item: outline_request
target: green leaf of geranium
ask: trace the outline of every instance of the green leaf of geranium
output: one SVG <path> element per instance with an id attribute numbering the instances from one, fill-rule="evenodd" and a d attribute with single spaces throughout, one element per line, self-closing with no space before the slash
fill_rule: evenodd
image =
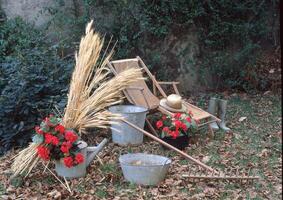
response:
<path id="1" fill-rule="evenodd" d="M 49 120 L 51 124 L 53 124 L 55 126 L 59 124 L 59 122 L 58 118 L 54 117 L 51 117 Z"/>
<path id="2" fill-rule="evenodd" d="M 191 123 L 190 123 L 187 121 L 183 122 L 185 123 L 188 129 L 191 128 Z"/>
<path id="3" fill-rule="evenodd" d="M 50 129 L 48 125 L 43 121 L 42 121 L 40 125 L 40 129 L 45 132 L 48 132 Z"/>
<path id="4" fill-rule="evenodd" d="M 43 135 L 42 135 L 37 134 L 33 136 L 32 139 L 33 143 L 39 144 L 43 142 L 44 140 L 44 139 Z"/>

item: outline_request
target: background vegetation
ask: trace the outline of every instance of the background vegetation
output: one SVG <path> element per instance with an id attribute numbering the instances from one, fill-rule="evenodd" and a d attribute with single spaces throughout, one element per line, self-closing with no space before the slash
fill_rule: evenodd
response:
<path id="1" fill-rule="evenodd" d="M 64 24 L 68 23 L 72 30 L 83 30 L 83 27 L 90 18 L 94 18 L 96 23 L 96 27 L 99 31 L 113 35 L 114 40 L 118 40 L 116 58 L 132 57 L 138 55 L 146 59 L 146 63 L 148 63 L 156 73 L 158 78 L 166 80 L 169 74 L 171 79 L 177 77 L 171 77 L 179 73 L 169 73 L 175 71 L 180 67 L 179 59 L 187 53 L 188 49 L 184 49 L 176 58 L 170 51 L 165 52 L 166 55 L 161 55 L 159 47 L 169 34 L 181 39 L 193 29 L 197 33 L 200 49 L 197 60 L 187 60 L 188 65 L 194 65 L 201 75 L 206 68 L 213 75 L 216 88 L 234 88 L 247 91 L 256 90 L 266 90 L 271 85 L 270 80 L 264 79 L 257 73 L 260 71 L 255 63 L 262 53 L 264 49 L 269 51 L 276 48 L 279 44 L 279 0 L 233 1 L 226 0 L 214 1 L 190 1 L 186 0 L 172 1 L 168 0 L 160 1 L 137 0 L 129 1 L 121 1 L 109 0 L 105 1 L 89 0 L 84 0 L 82 5 L 73 11 L 73 18 L 67 18 L 63 16 L 67 14 L 61 11 L 60 6 L 64 6 L 63 0 L 57 0 L 57 7 L 50 9 L 54 17 L 52 23 L 57 24 L 56 27 L 63 27 L 61 32 L 65 31 Z M 76 34 L 80 35 L 82 33 L 74 32 L 72 38 L 77 38 Z"/>
<path id="2" fill-rule="evenodd" d="M 38 30 L 20 19 L 6 20 L 0 22 L 0 146 L 0 154 L 15 145 L 24 145 L 29 139 L 34 125 L 56 105 L 60 108 L 64 107 L 68 84 L 73 65 L 73 52 L 87 22 L 93 17 L 96 22 L 96 28 L 103 33 L 108 33 L 106 37 L 107 41 L 112 33 L 114 40 L 118 40 L 117 51 L 114 58 L 130 57 L 138 55 L 145 57 L 146 61 L 159 78 L 164 80 L 168 79 L 172 80 L 177 73 L 170 73 L 178 70 L 180 57 L 186 54 L 187 49 L 183 50 L 177 58 L 172 57 L 169 51 L 165 55 L 161 55 L 158 48 L 168 35 L 173 35 L 178 38 L 184 36 L 193 28 L 197 33 L 200 49 L 197 60 L 186 60 L 202 74 L 207 70 L 213 75 L 215 84 L 214 89 L 236 89 L 251 92 L 278 87 L 278 80 L 281 84 L 281 76 L 279 79 L 269 75 L 269 71 L 281 63 L 272 62 L 272 67 L 268 66 L 270 62 L 262 64 L 261 56 L 268 51 L 272 56 L 276 53 L 280 54 L 280 49 L 274 50 L 281 44 L 278 40 L 279 28 L 279 0 L 243 1 L 232 1 L 228 0 L 212 1 L 188 1 L 184 0 L 174 1 L 167 0 L 161 1 L 136 0 L 130 1 L 73 0 L 75 10 L 62 10 L 65 4 L 63 0 L 53 0 L 57 3 L 52 7 L 45 8 L 43 12 L 51 13 L 52 18 L 43 30 Z M 53 32 L 49 33 L 52 26 Z"/>

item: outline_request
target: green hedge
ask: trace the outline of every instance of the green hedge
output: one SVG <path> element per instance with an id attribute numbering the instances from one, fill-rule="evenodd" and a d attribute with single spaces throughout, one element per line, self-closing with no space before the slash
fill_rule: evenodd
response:
<path id="1" fill-rule="evenodd" d="M 129 57 L 139 55 L 144 58 L 157 74 L 159 78 L 164 80 L 171 79 L 178 73 L 174 73 L 179 65 L 178 56 L 174 57 L 169 51 L 164 52 L 165 55 L 160 55 L 159 46 L 168 34 L 172 34 L 178 38 L 187 35 L 191 27 L 196 28 L 200 43 L 200 54 L 196 63 L 192 63 L 198 71 L 199 75 L 203 73 L 202 69 L 208 69 L 215 79 L 216 85 L 226 89 L 236 88 L 247 91 L 260 88 L 247 80 L 247 65 L 252 65 L 256 59 L 264 49 L 274 46 L 277 35 L 279 31 L 279 20 L 279 0 L 268 0 L 242 1 L 220 0 L 217 1 L 211 0 L 204 1 L 186 0 L 170 1 L 172 0 L 152 1 L 145 0 L 121 1 L 109 0 L 105 1 L 85 0 L 84 8 L 89 18 L 95 17 L 97 27 L 104 32 L 113 34 L 114 38 L 118 40 L 118 44 L 116 58 Z M 104 18 L 97 18 L 97 10 L 106 15 Z M 108 22 L 107 18 L 111 18 L 115 19 Z M 186 53 L 185 50 L 179 56 Z M 84 14 L 83 18 L 87 19 Z M 192 61 L 187 60 L 188 63 Z"/>
<path id="2" fill-rule="evenodd" d="M 73 66 L 73 62 L 68 60 L 61 59 L 57 54 L 56 46 L 50 45 L 51 43 L 41 31 L 36 30 L 30 25 L 18 18 L 14 20 L 8 20 L 0 25 L 0 107 L 0 154 L 14 146 L 21 146 L 30 141 L 30 137 L 33 132 L 34 125 L 51 112 L 55 105 L 62 108 L 66 105 L 66 94 L 71 71 Z"/>

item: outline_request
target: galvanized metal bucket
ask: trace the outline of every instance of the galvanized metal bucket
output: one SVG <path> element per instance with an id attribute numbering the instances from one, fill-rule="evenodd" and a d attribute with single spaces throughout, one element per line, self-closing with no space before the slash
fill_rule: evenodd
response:
<path id="1" fill-rule="evenodd" d="M 163 181 L 166 175 L 169 168 L 171 162 L 173 162 L 169 158 L 157 155 L 141 153 L 137 153 L 133 154 L 127 154 L 120 156 L 119 160 L 122 170 L 124 176 L 126 180 L 131 182 L 134 183 L 144 185 L 157 185 L 162 181 Z"/>
<path id="2" fill-rule="evenodd" d="M 119 123 L 111 125 L 112 134 L 112 138 L 113 142 L 123 146 L 131 144 L 132 145 L 137 145 L 142 143 L 143 141 L 143 133 L 131 127 L 125 123 L 123 122 L 119 122 Z M 113 106 L 109 108 L 110 112 L 119 114 L 124 117 L 124 119 L 137 126 L 142 129 L 144 128 L 145 120 L 147 112 L 147 109 L 143 107 L 139 106 L 129 105 L 116 105 L 118 106 Z"/>

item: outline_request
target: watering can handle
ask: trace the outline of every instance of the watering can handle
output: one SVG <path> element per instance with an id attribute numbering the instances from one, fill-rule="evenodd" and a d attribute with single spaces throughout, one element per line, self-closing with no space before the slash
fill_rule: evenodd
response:
<path id="1" fill-rule="evenodd" d="M 106 138 L 97 146 L 93 147 L 87 147 L 87 163 L 86 161 L 87 167 L 95 157 L 102 149 L 108 141 Z"/>

